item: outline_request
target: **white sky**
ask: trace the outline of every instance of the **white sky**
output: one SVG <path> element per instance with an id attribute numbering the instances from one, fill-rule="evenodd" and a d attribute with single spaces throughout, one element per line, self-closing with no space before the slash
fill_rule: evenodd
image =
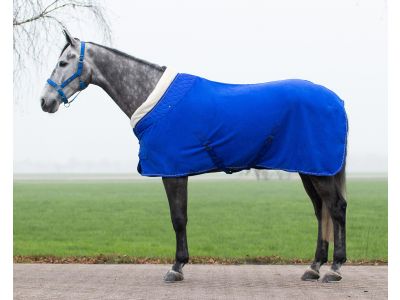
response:
<path id="1" fill-rule="evenodd" d="M 139 1 L 104 1 L 113 31 L 113 47 L 125 52 L 162 65 L 170 66 L 179 71 L 190 73 L 218 81 L 237 83 L 254 83 L 289 78 L 302 78 L 324 85 L 337 93 L 345 102 L 350 128 L 349 137 L 348 170 L 352 172 L 387 172 L 387 103 L 386 2 L 381 0 L 346 0 L 324 1 L 317 0 L 243 1 L 157 1 L 153 0 Z M 49 65 L 27 85 L 32 86 L 34 95 L 21 100 L 15 105 L 14 126 L 14 172 L 136 172 L 138 144 L 129 124 L 129 120 L 100 88 L 93 86 L 84 91 L 69 109 L 61 108 L 58 113 L 51 115 L 42 112 L 39 103 L 39 94 L 57 59 L 59 49 L 49 57 Z M 101 42 L 95 28 L 71 26 L 70 30 L 73 35 L 87 41 Z M 54 42 L 62 47 L 64 39 L 60 31 L 60 39 Z"/>

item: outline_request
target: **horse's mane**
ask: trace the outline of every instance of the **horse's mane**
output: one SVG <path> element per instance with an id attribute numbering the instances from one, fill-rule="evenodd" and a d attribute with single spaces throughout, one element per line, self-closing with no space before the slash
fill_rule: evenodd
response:
<path id="1" fill-rule="evenodd" d="M 105 49 L 112 52 L 117 55 L 145 64 L 153 67 L 162 71 L 163 71 L 167 68 L 165 66 L 161 66 L 147 61 L 133 56 L 119 50 L 102 45 L 92 42 L 87 42 L 89 43 Z M 63 48 L 60 54 L 60 57 L 66 49 L 70 46 L 70 43 L 66 43 Z M 79 42 L 79 39 L 75 39 L 78 40 Z"/>
<path id="2" fill-rule="evenodd" d="M 164 71 L 166 68 L 165 66 L 161 66 L 147 61 L 133 56 L 119 50 L 102 45 L 97 44 L 93 42 L 88 42 L 91 44 L 98 46 L 107 50 L 115 54 L 126 58 L 132 60 L 148 65 L 160 70 Z"/>

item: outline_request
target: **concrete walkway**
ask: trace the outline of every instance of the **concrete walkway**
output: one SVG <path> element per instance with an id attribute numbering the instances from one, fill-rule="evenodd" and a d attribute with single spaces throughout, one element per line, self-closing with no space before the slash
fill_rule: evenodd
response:
<path id="1" fill-rule="evenodd" d="M 161 279 L 170 267 L 166 265 L 89 265 L 67 264 L 63 265 L 51 264 L 14 264 L 14 299 L 189 299 L 333 299 L 387 299 L 387 266 L 344 266 L 342 270 L 343 280 L 339 283 L 303 282 L 299 279 L 307 266 L 277 265 L 188 265 L 184 267 L 185 281 L 176 283 L 164 283 Z M 323 266 L 321 274 L 324 274 L 328 268 Z"/>

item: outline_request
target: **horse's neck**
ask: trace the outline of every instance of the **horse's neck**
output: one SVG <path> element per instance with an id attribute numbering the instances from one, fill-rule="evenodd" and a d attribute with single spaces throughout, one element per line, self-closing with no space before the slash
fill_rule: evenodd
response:
<path id="1" fill-rule="evenodd" d="M 134 112 L 147 98 L 154 89 L 157 83 L 161 77 L 165 68 L 149 63 L 144 61 L 104 47 L 93 43 L 88 43 L 88 49 L 92 62 L 92 83 L 99 86 L 105 90 L 126 115 L 130 118 Z"/>

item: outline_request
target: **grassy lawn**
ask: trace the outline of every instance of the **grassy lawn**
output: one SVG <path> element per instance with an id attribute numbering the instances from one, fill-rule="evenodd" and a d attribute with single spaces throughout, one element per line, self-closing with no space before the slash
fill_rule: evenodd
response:
<path id="1" fill-rule="evenodd" d="M 170 219 L 168 205 L 161 181 L 71 181 L 61 182 L 15 181 L 14 186 L 14 255 L 31 256 L 35 255 L 64 257 L 69 256 L 122 255 L 137 257 L 174 258 L 175 237 Z M 315 251 L 316 235 L 316 221 L 311 202 L 306 195 L 300 181 L 193 181 L 189 183 L 188 228 L 189 253 L 194 257 L 203 256 L 221 258 L 247 258 L 275 256 L 290 260 L 295 259 L 311 260 Z M 349 260 L 387 260 L 387 180 L 348 180 L 347 246 Z"/>

